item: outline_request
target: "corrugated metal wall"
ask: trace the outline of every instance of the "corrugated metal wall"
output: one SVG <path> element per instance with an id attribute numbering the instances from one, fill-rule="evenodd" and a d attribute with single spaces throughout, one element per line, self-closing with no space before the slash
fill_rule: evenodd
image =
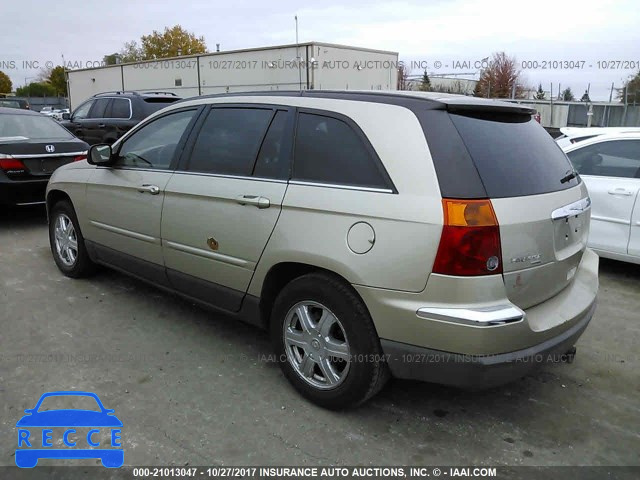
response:
<path id="1" fill-rule="evenodd" d="M 321 43 L 277 47 L 214 53 L 204 55 L 184 57 L 82 70 L 68 71 L 70 100 L 72 109 L 91 96 L 101 92 L 127 90 L 172 92 L 184 98 L 203 94 L 268 90 L 327 89 L 396 90 L 398 53 L 371 50 Z M 300 58 L 304 61 L 299 68 L 296 58 Z"/>

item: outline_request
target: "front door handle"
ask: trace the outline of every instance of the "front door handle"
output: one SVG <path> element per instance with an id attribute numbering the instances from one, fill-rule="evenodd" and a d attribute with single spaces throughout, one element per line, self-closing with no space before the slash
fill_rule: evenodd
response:
<path id="1" fill-rule="evenodd" d="M 98 128 L 105 128 L 106 126 L 106 124 L 100 123 L 102 124 L 98 124 Z"/>
<path id="2" fill-rule="evenodd" d="M 261 196 L 249 195 L 241 195 L 236 198 L 236 202 L 242 205 L 252 205 L 257 207 L 260 209 L 270 208 L 270 199 Z"/>
<path id="3" fill-rule="evenodd" d="M 160 193 L 160 189 L 158 186 L 149 184 L 143 184 L 142 186 L 138 187 L 138 192 L 143 193 L 149 193 L 152 195 L 156 195 Z"/>
<path id="4" fill-rule="evenodd" d="M 609 189 L 608 194 L 613 195 L 618 195 L 629 196 L 633 195 L 633 192 L 625 189 L 623 188 L 615 188 L 617 189 L 610 190 Z"/>

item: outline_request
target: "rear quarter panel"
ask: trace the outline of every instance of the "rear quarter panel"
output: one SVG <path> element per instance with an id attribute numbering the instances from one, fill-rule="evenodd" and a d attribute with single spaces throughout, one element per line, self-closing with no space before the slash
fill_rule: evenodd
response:
<path id="1" fill-rule="evenodd" d="M 259 296 L 264 278 L 271 267 L 280 262 L 299 262 L 331 270 L 353 284 L 416 292 L 424 289 L 437 252 L 443 221 L 440 191 L 425 138 L 417 118 L 408 109 L 390 105 L 322 99 L 305 99 L 304 107 L 331 110 L 352 118 L 360 127 L 375 149 L 399 193 L 386 193 L 290 183 L 284 198 L 281 215 L 256 270 L 248 293 Z M 347 238 L 349 230 L 356 222 L 367 222 L 375 231 L 375 241 L 368 253 L 358 254 L 350 249 Z"/>

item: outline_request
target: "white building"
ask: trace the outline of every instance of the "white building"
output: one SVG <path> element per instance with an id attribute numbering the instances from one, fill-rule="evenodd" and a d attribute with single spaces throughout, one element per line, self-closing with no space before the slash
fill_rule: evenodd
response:
<path id="1" fill-rule="evenodd" d="M 397 90 L 398 52 L 393 52 L 315 42 L 231 51 L 226 51 L 86 69 L 68 71 L 70 105 L 74 108 L 92 95 L 107 91 L 122 91 L 127 90 L 172 92 L 183 98 L 214 93 L 269 90 L 326 89 L 386 90 Z"/>

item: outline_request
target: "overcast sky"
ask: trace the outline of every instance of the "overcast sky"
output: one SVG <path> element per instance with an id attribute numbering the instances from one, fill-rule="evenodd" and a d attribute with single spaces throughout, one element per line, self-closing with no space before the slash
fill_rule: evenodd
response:
<path id="1" fill-rule="evenodd" d="M 640 8 L 637 0 L 600 2 L 535 0 L 527 2 L 493 0 L 425 1 L 372 1 L 356 0 L 345 2 L 330 0 L 311 2 L 291 1 L 231 0 L 224 2 L 197 0 L 178 2 L 115 0 L 100 2 L 68 0 L 23 0 L 4 3 L 1 14 L 0 43 L 0 68 L 10 75 L 15 87 L 34 80 L 39 71 L 21 68 L 25 60 L 60 63 L 62 54 L 67 62 L 100 61 L 104 55 L 119 51 L 126 41 L 138 40 L 142 35 L 177 24 L 198 35 L 203 35 L 211 52 L 217 42 L 225 50 L 295 43 L 294 15 L 298 14 L 300 41 L 318 41 L 397 51 L 401 60 L 428 61 L 430 73 L 458 73 L 469 69 L 433 68 L 435 60 L 450 65 L 454 61 L 479 60 L 497 51 L 504 51 L 519 61 L 550 60 L 585 61 L 583 69 L 563 70 L 529 69 L 522 73 L 526 85 L 537 86 L 540 81 L 547 91 L 554 82 L 554 94 L 559 82 L 563 87 L 570 86 L 578 98 L 591 82 L 591 100 L 607 100 L 612 81 L 618 88 L 627 77 L 637 72 L 640 59 Z M 636 62 L 635 70 L 598 69 L 597 61 L 618 60 Z"/>

